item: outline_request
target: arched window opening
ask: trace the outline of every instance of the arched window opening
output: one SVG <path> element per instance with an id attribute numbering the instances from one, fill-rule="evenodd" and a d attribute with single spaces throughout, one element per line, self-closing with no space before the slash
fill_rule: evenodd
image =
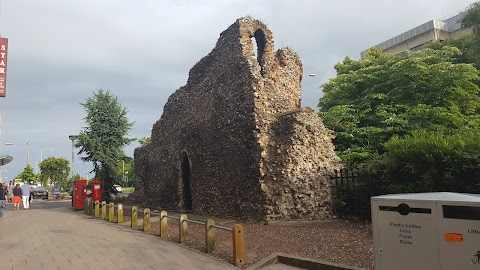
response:
<path id="1" fill-rule="evenodd" d="M 252 38 L 252 42 L 254 46 L 254 52 L 258 62 L 261 68 L 262 74 L 263 76 L 263 65 L 264 61 L 263 59 L 265 47 L 266 40 L 264 32 L 260 29 L 258 29 L 254 34 Z M 255 50 L 256 47 L 256 52 Z"/>

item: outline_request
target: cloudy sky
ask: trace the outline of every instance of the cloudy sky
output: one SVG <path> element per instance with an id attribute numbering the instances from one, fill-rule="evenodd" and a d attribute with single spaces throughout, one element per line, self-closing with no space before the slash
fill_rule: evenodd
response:
<path id="1" fill-rule="evenodd" d="M 150 128 L 160 117 L 168 96 L 186 83 L 190 68 L 213 49 L 220 33 L 239 18 L 248 15 L 263 21 L 273 33 L 275 48 L 290 47 L 298 52 L 303 62 L 305 74 L 302 84 L 302 105 L 315 108 L 322 94 L 320 86 L 336 75 L 333 66 L 348 56 L 357 60 L 362 51 L 432 19 L 444 19 L 463 10 L 475 1 L 469 0 L 365 0 L 361 1 L 351 0 L 321 1 L 315 0 L 195 0 L 145 0 L 141 1 L 99 0 L 1 0 L 0 36 L 9 40 L 7 80 L 7 98 L 0 98 L 0 111 L 2 115 L 1 143 L 15 143 L 0 149 L 1 153 L 15 157 L 10 164 L 1 166 L 3 181 L 8 181 L 21 172 L 28 162 L 27 141 L 30 146 L 30 165 L 34 168 L 41 158 L 52 156 L 71 159 L 71 142 L 67 136 L 79 133 L 84 124 L 85 113 L 81 104 L 98 89 L 110 90 L 128 110 L 128 118 L 135 123 L 129 136 L 138 138 L 150 136 Z M 75 172 L 85 176 L 92 168 L 91 164 L 82 163 L 75 154 Z M 124 150 L 130 157 L 138 143 L 133 143 Z M 305 76 L 315 72 L 315 77 Z"/>

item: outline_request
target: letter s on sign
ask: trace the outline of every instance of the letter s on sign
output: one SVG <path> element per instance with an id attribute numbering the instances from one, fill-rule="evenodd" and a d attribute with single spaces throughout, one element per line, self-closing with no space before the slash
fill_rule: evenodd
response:
<path id="1" fill-rule="evenodd" d="M 4 45 L 2 45 L 1 48 L 1 50 L 6 50 L 6 46 Z"/>

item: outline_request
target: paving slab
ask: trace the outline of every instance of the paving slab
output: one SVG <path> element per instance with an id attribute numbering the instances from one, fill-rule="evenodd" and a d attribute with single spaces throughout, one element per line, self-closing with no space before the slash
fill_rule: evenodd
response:
<path id="1" fill-rule="evenodd" d="M 90 217 L 80 212 L 75 212 L 64 202 L 65 207 L 57 208 L 47 208 L 43 206 L 49 202 L 31 203 L 30 209 L 14 211 L 10 204 L 5 210 L 5 217 L 0 220 L 0 248 L 2 255 L 0 262 L 0 270 L 43 269 L 155 269 L 175 270 L 240 269 L 232 265 L 205 254 L 194 251 L 152 235 L 123 226 Z"/>

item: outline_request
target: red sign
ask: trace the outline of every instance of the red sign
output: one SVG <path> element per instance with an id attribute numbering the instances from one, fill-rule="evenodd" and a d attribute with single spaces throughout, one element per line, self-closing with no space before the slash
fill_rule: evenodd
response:
<path id="1" fill-rule="evenodd" d="M 7 61 L 8 39 L 4 38 L 0 38 L 0 97 L 5 97 L 6 93 L 6 82 L 7 62 Z"/>

